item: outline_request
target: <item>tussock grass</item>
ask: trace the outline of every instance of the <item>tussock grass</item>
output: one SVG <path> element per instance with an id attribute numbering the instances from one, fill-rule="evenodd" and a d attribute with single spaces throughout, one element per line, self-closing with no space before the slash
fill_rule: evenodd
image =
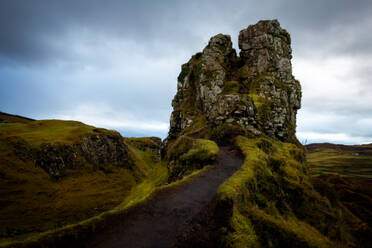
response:
<path id="1" fill-rule="evenodd" d="M 228 226 L 224 230 L 223 242 L 231 247 L 355 247 L 358 243 L 358 236 L 353 234 L 357 231 L 363 233 L 363 223 L 338 202 L 329 200 L 315 191 L 310 181 L 304 155 L 304 151 L 301 147 L 266 137 L 250 138 L 239 136 L 236 142 L 246 158 L 241 168 L 221 185 L 218 191 L 218 201 L 231 202 L 232 212 Z"/>

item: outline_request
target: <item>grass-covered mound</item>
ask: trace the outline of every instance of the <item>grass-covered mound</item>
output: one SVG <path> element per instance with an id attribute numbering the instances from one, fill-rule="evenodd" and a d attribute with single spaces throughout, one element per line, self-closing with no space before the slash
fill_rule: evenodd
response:
<path id="1" fill-rule="evenodd" d="M 315 190 L 308 175 L 304 152 L 302 148 L 293 144 L 285 143 L 264 137 L 251 139 L 240 136 L 237 139 L 237 144 L 242 151 L 245 157 L 244 163 L 240 170 L 229 179 L 220 187 L 218 199 L 220 206 L 224 206 L 226 215 L 225 226 L 221 229 L 223 234 L 222 241 L 224 246 L 229 247 L 369 247 L 368 240 L 371 233 L 366 224 L 351 212 L 337 199 L 329 199 Z"/>
<path id="2" fill-rule="evenodd" d="M 187 136 L 182 136 L 169 145 L 165 159 L 168 161 L 169 178 L 169 182 L 171 182 L 180 179 L 184 176 L 189 174 L 193 171 L 203 168 L 205 166 L 214 164 L 218 161 L 219 153 L 219 148 L 216 143 L 210 140 L 204 139 L 194 139 Z"/>
<path id="3" fill-rule="evenodd" d="M 49 231 L 66 225 L 75 223 L 115 208 L 121 209 L 147 196 L 157 186 L 166 182 L 167 176 L 166 167 L 153 161 L 154 154 L 152 150 L 142 151 L 128 143 L 115 131 L 100 129 L 73 121 L 44 120 L 19 123 L 0 123 L 0 246 L 31 238 L 37 240 L 40 232 Z M 64 172 L 58 178 L 48 172 L 48 166 L 56 166 Z M 71 160 L 76 166 L 72 167 L 67 164 Z M 38 159 L 44 163 L 37 163 Z M 66 165 L 62 168 L 57 166 Z"/>

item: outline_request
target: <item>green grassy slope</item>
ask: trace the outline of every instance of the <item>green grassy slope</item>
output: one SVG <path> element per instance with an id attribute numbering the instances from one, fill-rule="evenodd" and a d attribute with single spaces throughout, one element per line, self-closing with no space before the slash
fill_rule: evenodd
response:
<path id="1" fill-rule="evenodd" d="M 149 159 L 154 156 L 151 151 L 140 151 L 136 147 L 129 145 L 129 156 L 134 165 L 122 167 L 107 165 L 103 168 L 98 168 L 85 161 L 82 167 L 67 170 L 66 175 L 58 180 L 54 180 L 41 168 L 36 166 L 31 155 L 40 148 L 42 144 L 48 143 L 56 146 L 82 143 L 82 137 L 94 135 L 110 134 L 119 135 L 114 131 L 100 129 L 73 121 L 44 120 L 22 123 L 0 123 L 0 245 L 28 238 L 41 232 L 78 222 L 114 208 L 121 204 L 127 205 L 134 197 L 131 192 L 140 185 L 144 187 L 143 183 L 147 182 L 145 189 L 138 190 L 135 197 L 139 197 L 138 192 L 146 192 L 158 185 L 163 184 L 167 179 L 166 167 Z"/>
<path id="2" fill-rule="evenodd" d="M 372 179 L 372 145 L 362 145 L 350 146 L 329 144 L 312 144 L 307 146 L 307 159 L 311 170 L 311 174 L 315 176 L 327 173 L 336 173 L 343 176 L 354 177 L 360 177 Z"/>
<path id="3" fill-rule="evenodd" d="M 205 139 L 196 139 L 186 136 L 181 136 L 169 145 L 165 159 L 168 163 L 169 177 L 169 182 L 175 181 L 180 179 L 183 177 L 188 175 L 194 171 L 201 169 L 206 166 L 214 164 L 218 161 L 219 155 L 219 148 L 215 142 L 211 140 Z"/>

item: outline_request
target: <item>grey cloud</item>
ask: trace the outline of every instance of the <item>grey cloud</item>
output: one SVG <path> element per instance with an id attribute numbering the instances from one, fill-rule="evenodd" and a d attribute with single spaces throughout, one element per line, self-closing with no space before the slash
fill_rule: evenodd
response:
<path id="1" fill-rule="evenodd" d="M 152 1 L 104 1 L 95 0 L 87 1 L 73 1 L 69 0 L 63 1 L 50 0 L 50 1 L 35 0 L 31 1 L 25 0 L 17 0 L 13 1 L 0 1 L 0 30 L 1 34 L 0 45 L 0 51 L 3 56 L 12 57 L 16 59 L 44 59 L 50 56 L 61 55 L 68 50 L 68 43 L 63 47 L 64 51 L 56 49 L 51 45 L 53 41 L 63 40 L 66 34 L 75 31 L 78 33 L 91 32 L 98 34 L 123 37 L 127 39 L 150 41 L 157 35 L 164 35 L 166 32 L 166 24 L 173 19 L 175 19 L 175 13 L 167 11 L 163 6 L 167 6 L 177 8 L 179 1 L 162 1 L 162 4 L 158 4 Z"/>
<path id="2" fill-rule="evenodd" d="M 366 100 L 372 89 L 372 70 L 370 64 L 361 62 L 372 53 L 372 35 L 369 31 L 372 25 L 372 1 L 324 0 L 307 1 L 303 0 L 269 0 L 255 1 L 239 0 L 235 1 L 217 0 L 182 1 L 178 0 L 156 1 L 135 0 L 131 1 L 69 0 L 5 0 L 0 2 L 0 107 L 3 112 L 7 110 L 37 118 L 39 112 L 44 117 L 83 102 L 102 102 L 131 113 L 142 120 L 152 120 L 168 122 L 170 111 L 170 103 L 176 89 L 176 79 L 181 64 L 186 62 L 192 54 L 201 50 L 211 36 L 220 33 L 230 34 L 236 48 L 238 34 L 240 30 L 262 19 L 278 19 L 281 23 L 292 35 L 294 57 L 311 60 L 315 57 L 337 57 L 350 56 L 360 58 L 358 64 L 353 73 L 358 81 L 359 96 Z M 338 99 L 334 100 L 314 96 L 310 98 L 304 98 L 303 107 L 308 116 L 320 113 L 325 116 L 329 113 L 334 113 L 341 119 L 328 120 L 312 123 L 320 126 L 312 129 L 323 133 L 340 130 L 356 135 L 362 133 L 370 137 L 365 123 L 358 126 L 352 126 L 350 120 L 360 120 L 372 112 L 372 105 L 357 101 L 349 102 Z M 160 60 L 167 66 L 154 66 Z M 300 121 L 300 124 L 308 129 L 312 128 Z M 93 68 L 85 73 L 85 67 Z M 344 124 L 335 122 L 341 120 Z"/>
<path id="3" fill-rule="evenodd" d="M 78 37 L 85 32 L 92 32 L 91 39 L 95 39 L 99 35 L 111 37 L 117 37 L 146 44 L 154 52 L 160 48 L 159 54 L 166 51 L 155 44 L 159 43 L 167 47 L 176 46 L 175 50 L 184 48 L 189 49 L 200 48 L 200 38 L 195 30 L 202 29 L 199 33 L 206 33 L 211 36 L 207 29 L 214 29 L 218 32 L 231 32 L 235 40 L 238 31 L 249 24 L 254 23 L 259 19 L 276 18 L 295 35 L 299 48 L 305 50 L 315 42 L 322 42 L 319 38 L 321 33 L 329 32 L 330 27 L 336 26 L 347 27 L 360 23 L 362 19 L 369 15 L 372 5 L 372 1 L 320 1 L 262 1 L 258 3 L 254 1 L 186 1 L 132 1 L 123 1 L 115 0 L 111 1 L 87 0 L 74 1 L 70 0 L 61 1 L 53 0 L 48 1 L 36 0 L 0 1 L 0 55 L 15 59 L 24 60 L 46 60 L 60 56 L 64 57 L 69 53 L 68 42 L 63 47 L 53 46 L 55 42 L 64 40 L 66 35 L 75 32 Z M 351 46 L 364 48 L 366 44 L 370 44 L 371 37 L 365 36 L 365 40 L 361 39 L 352 42 Z"/>

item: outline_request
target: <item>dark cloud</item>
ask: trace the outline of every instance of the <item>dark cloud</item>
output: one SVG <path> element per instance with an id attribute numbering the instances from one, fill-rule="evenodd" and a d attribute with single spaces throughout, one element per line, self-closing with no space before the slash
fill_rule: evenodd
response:
<path id="1" fill-rule="evenodd" d="M 85 120 L 94 120 L 94 111 L 88 116 L 81 115 L 84 109 L 93 109 L 101 104 L 104 110 L 96 112 L 97 125 L 105 125 L 105 121 L 117 112 L 123 113 L 106 126 L 111 128 L 114 123 L 130 121 L 117 129 L 145 135 L 147 126 L 136 132 L 134 118 L 144 122 L 167 123 L 171 109 L 170 102 L 176 90 L 176 78 L 182 64 L 188 61 L 191 55 L 203 49 L 211 36 L 220 33 L 230 34 L 236 48 L 238 31 L 262 19 L 277 19 L 292 35 L 294 67 L 302 60 L 303 66 L 294 73 L 301 81 L 305 89 L 303 107 L 300 111 L 299 131 L 310 132 L 312 126 L 318 126 L 311 131 L 321 133 L 341 132 L 356 136 L 372 137 L 366 128 L 370 122 L 366 120 L 371 112 L 372 100 L 368 100 L 371 91 L 372 69 L 369 57 L 372 52 L 372 0 L 351 1 L 347 0 L 316 0 L 312 1 L 270 0 L 255 1 L 239 0 L 235 1 L 209 0 L 190 1 L 174 0 L 153 1 L 137 0 L 130 1 L 74 0 L 6 0 L 0 2 L 0 110 L 42 118 L 63 116 Z M 340 68 L 331 65 L 329 71 L 320 69 L 328 63 L 351 68 Z M 165 135 L 166 129 L 155 130 L 149 133 Z M 350 81 L 350 93 L 346 85 L 344 81 Z M 357 120 L 359 124 L 353 125 L 351 120 Z M 346 63 L 345 60 L 352 60 L 354 64 Z"/>
<path id="2" fill-rule="evenodd" d="M 77 39 L 85 33 L 91 33 L 91 39 L 101 36 L 116 37 L 145 44 L 156 51 L 156 43 L 173 44 L 178 50 L 183 47 L 192 48 L 200 44 L 200 40 L 194 40 L 206 32 L 210 38 L 209 29 L 237 32 L 249 24 L 255 23 L 258 19 L 268 19 L 277 18 L 281 21 L 283 26 L 290 30 L 298 43 L 303 44 L 297 46 L 307 48 L 309 42 L 325 42 L 322 33 L 334 30 L 340 38 L 369 16 L 372 5 L 372 1 L 324 1 L 320 0 L 312 1 L 256 1 L 188 1 L 148 1 L 140 0 L 132 1 L 68 0 L 62 1 L 52 0 L 48 1 L 38 0 L 0 1 L 0 28 L 1 32 L 0 47 L 0 55 L 21 60 L 42 60 L 59 56 L 64 57 L 70 52 L 68 48 L 70 39 Z M 367 31 L 363 37 L 350 41 L 348 45 L 357 48 L 371 47 L 371 35 Z M 67 42 L 61 46 L 55 44 L 61 42 L 61 38 Z"/>
<path id="3" fill-rule="evenodd" d="M 58 55 L 63 55 L 63 51 L 68 52 L 69 44 L 67 43 L 62 47 L 53 47 L 53 43 L 65 39 L 66 35 L 84 34 L 84 32 L 90 32 L 103 35 L 118 36 L 139 41 L 152 40 L 155 35 L 164 32 L 165 24 L 164 15 L 173 19 L 174 14 L 169 12 L 165 15 L 165 10 L 162 5 L 145 1 L 103 1 L 95 0 L 73 1 L 69 0 L 65 1 L 58 1 L 52 0 L 48 1 L 38 0 L 31 1 L 25 0 L 17 0 L 13 1 L 0 1 L 0 28 L 1 32 L 0 47 L 0 51 L 3 56 L 12 57 L 22 59 L 43 59 Z M 161 3 L 171 6 L 177 5 L 177 1 L 165 1 Z"/>

